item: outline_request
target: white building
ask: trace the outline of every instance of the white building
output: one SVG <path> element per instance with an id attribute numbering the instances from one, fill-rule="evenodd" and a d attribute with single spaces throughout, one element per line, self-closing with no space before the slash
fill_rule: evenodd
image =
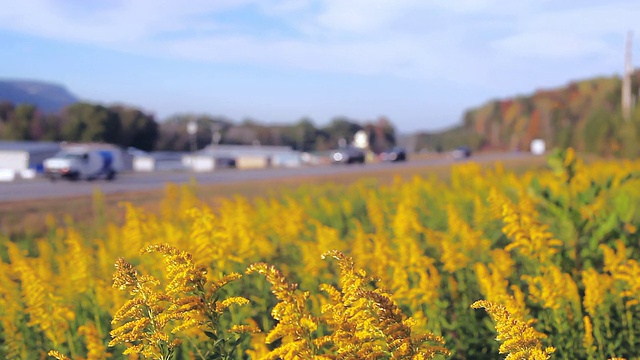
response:
<path id="1" fill-rule="evenodd" d="M 188 167 L 196 171 L 212 171 L 219 168 L 232 167 L 240 169 L 275 167 L 293 167 L 302 165 L 301 153 L 285 146 L 257 146 L 235 145 L 216 145 L 209 146 L 197 152 L 190 154 L 186 154 L 183 158 L 183 163 Z"/>
<path id="2" fill-rule="evenodd" d="M 36 173 L 42 171 L 42 164 L 45 159 L 51 157 L 61 149 L 60 144 L 56 142 L 15 141 L 0 141 L 0 181 L 12 181 L 18 177 L 27 178 L 34 178 Z"/>
<path id="3" fill-rule="evenodd" d="M 132 165 L 132 170 L 140 172 L 163 171 L 169 171 L 186 170 L 187 168 L 183 163 L 183 158 L 185 153 L 181 152 L 162 151 L 154 152 L 149 152 L 137 151 L 135 152 L 128 152 L 133 156 Z"/>

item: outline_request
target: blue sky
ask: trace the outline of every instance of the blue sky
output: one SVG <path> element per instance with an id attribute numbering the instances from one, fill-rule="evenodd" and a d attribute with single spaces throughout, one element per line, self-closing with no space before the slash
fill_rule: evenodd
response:
<path id="1" fill-rule="evenodd" d="M 33 79 L 58 82 L 85 100 L 102 104 L 123 103 L 143 108 L 161 120 L 176 113 L 222 115 L 238 122 L 248 117 L 266 123 L 290 123 L 309 116 L 320 127 L 336 116 L 345 116 L 363 122 L 387 116 L 400 132 L 439 130 L 460 123 L 464 110 L 492 99 L 530 93 L 538 89 L 558 87 L 577 79 L 622 74 L 626 32 L 635 31 L 634 59 L 640 42 L 640 1 L 510 0 L 65 0 L 24 0 L 8 2 L 0 7 L 0 78 Z"/>

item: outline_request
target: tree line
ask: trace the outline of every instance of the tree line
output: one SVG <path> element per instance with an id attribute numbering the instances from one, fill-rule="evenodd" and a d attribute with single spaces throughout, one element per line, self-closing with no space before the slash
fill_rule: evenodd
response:
<path id="1" fill-rule="evenodd" d="M 78 103 L 68 106 L 60 114 L 48 114 L 41 111 L 34 105 L 28 104 L 22 104 L 16 105 L 10 102 L 1 102 L 0 107 L 0 140 L 54 141 L 85 142 L 104 142 L 118 145 L 124 148 L 133 147 L 147 151 L 153 149 L 158 138 L 159 126 L 153 115 L 147 114 L 138 109 L 124 106 L 107 106 L 84 103 Z"/>
<path id="2" fill-rule="evenodd" d="M 102 142 L 114 144 L 124 148 L 132 147 L 145 151 L 188 151 L 194 149 L 200 149 L 212 144 L 288 146 L 296 150 L 313 152 L 333 149 L 343 142 L 350 142 L 358 131 L 365 131 L 368 136 L 371 149 L 377 152 L 390 148 L 396 144 L 396 133 L 393 125 L 385 116 L 372 121 L 362 122 L 345 117 L 335 117 L 325 126 L 317 127 L 311 119 L 303 118 L 292 124 L 264 124 L 252 119 L 246 119 L 239 123 L 235 123 L 228 118 L 205 115 L 181 114 L 172 116 L 162 122 L 156 121 L 155 116 L 134 107 L 119 105 L 108 106 L 81 102 L 68 106 L 58 114 L 47 114 L 31 104 L 14 104 L 10 102 L 0 102 L 0 140 L 60 141 L 79 142 Z M 190 134 L 187 130 L 189 122 L 196 125 L 196 134 Z"/>
<path id="3" fill-rule="evenodd" d="M 634 106 L 628 119 L 623 118 L 621 108 L 621 90 L 622 80 L 618 77 L 601 77 L 573 82 L 564 87 L 548 90 L 539 90 L 530 95 L 489 101 L 481 106 L 470 109 L 465 113 L 462 125 L 448 133 L 462 139 L 463 134 L 477 148 L 504 150 L 528 150 L 532 139 L 544 139 L 549 148 L 554 147 L 564 148 L 571 147 L 577 150 L 605 155 L 633 157 L 640 155 L 640 107 Z M 634 98 L 639 98 L 640 72 L 635 72 L 631 78 Z"/>
<path id="4" fill-rule="evenodd" d="M 364 131 L 368 136 L 370 148 L 375 152 L 384 151 L 396 144 L 396 132 L 392 123 L 385 117 L 364 123 L 345 117 L 335 117 L 325 126 L 317 127 L 310 118 L 303 118 L 291 124 L 264 124 L 252 119 L 246 119 L 239 123 L 235 123 L 225 117 L 213 117 L 206 115 L 176 115 L 162 122 L 157 146 L 157 150 L 174 150 L 189 151 L 193 145 L 197 150 L 212 144 L 286 146 L 299 151 L 312 152 L 325 151 L 336 148 L 343 142 L 350 143 L 357 132 Z M 189 122 L 196 123 L 197 131 L 193 138 L 186 131 Z"/>

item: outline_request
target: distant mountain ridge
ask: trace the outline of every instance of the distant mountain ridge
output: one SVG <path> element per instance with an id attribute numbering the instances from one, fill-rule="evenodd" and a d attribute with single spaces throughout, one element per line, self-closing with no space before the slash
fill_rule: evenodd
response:
<path id="1" fill-rule="evenodd" d="M 57 113 L 67 106 L 75 103 L 80 100 L 67 90 L 63 85 L 35 80 L 12 80 L 6 79 L 0 81 L 0 101 L 8 101 L 17 104 L 31 104 L 36 106 L 42 111 L 48 113 Z"/>

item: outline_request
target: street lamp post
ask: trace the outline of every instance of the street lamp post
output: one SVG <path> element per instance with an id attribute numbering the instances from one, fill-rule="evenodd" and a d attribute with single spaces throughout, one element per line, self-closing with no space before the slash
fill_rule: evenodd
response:
<path id="1" fill-rule="evenodd" d="M 190 136 L 191 144 L 191 152 L 195 152 L 196 148 L 196 136 L 195 136 L 197 132 L 197 123 L 194 121 L 190 121 L 187 125 L 187 132 Z"/>

